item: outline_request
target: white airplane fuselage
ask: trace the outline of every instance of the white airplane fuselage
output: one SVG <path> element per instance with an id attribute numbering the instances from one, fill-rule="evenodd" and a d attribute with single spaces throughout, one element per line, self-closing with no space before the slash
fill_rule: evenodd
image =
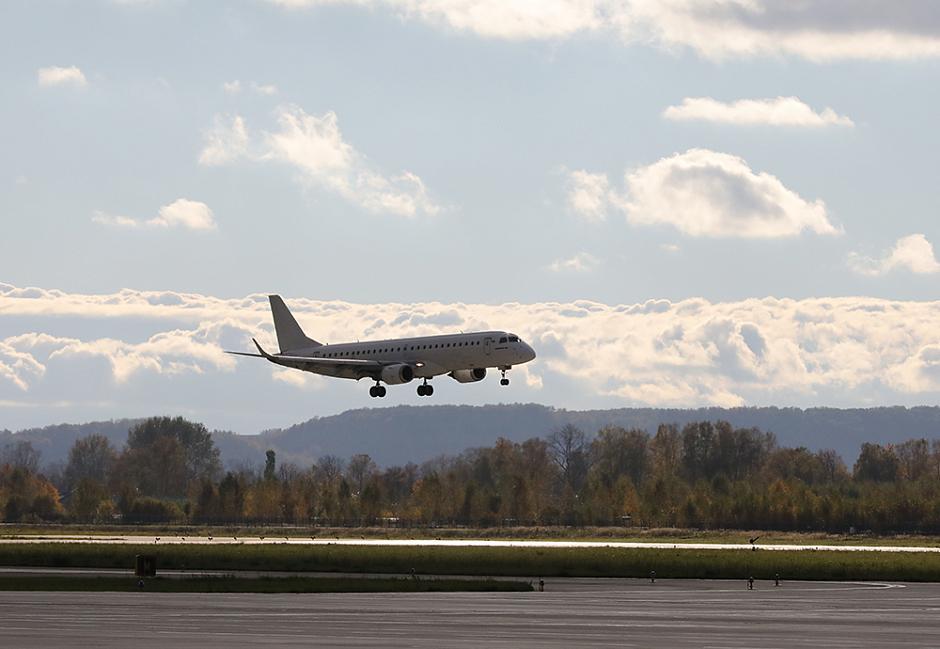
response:
<path id="1" fill-rule="evenodd" d="M 530 361 L 536 357 L 531 347 L 516 336 L 507 332 L 497 331 L 480 332 L 324 345 L 319 347 L 291 351 L 291 356 L 331 359 L 352 359 L 376 361 L 386 364 L 406 364 L 412 366 L 415 378 L 429 378 L 455 371 L 494 368 L 507 368 Z M 315 372 L 321 374 L 343 378 L 358 378 L 350 368 L 337 367 Z"/>
<path id="2" fill-rule="evenodd" d="M 531 361 L 536 355 L 533 349 L 516 335 L 505 331 L 490 331 L 334 344 L 323 344 L 306 336 L 279 295 L 270 295 L 270 302 L 280 352 L 268 353 L 254 340 L 259 353 L 229 352 L 237 355 L 259 357 L 280 365 L 327 376 L 359 380 L 365 378 L 376 381 L 369 394 L 374 397 L 384 397 L 387 389 L 381 384 L 394 385 L 407 383 L 417 378 L 424 381 L 418 388 L 419 396 L 431 396 L 434 390 L 427 382 L 429 378 L 446 374 L 462 384 L 484 380 L 487 368 L 496 368 L 502 373 L 501 386 L 510 384 L 505 373 L 514 366 Z"/>

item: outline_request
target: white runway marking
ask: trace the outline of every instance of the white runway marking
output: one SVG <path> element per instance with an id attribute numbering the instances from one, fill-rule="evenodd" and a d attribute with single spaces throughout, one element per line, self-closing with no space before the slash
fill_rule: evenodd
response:
<path id="1" fill-rule="evenodd" d="M 208 537 L 185 536 L 112 535 L 108 536 L 82 535 L 10 535 L 0 537 L 0 543 L 20 544 L 55 543 L 126 544 L 170 545 L 187 544 L 210 545 L 280 545 L 323 546 L 338 545 L 392 547 L 487 547 L 514 548 L 589 548 L 722 550 L 803 551 L 877 552 L 940 553 L 940 547 L 918 546 L 838 545 L 761 544 L 753 546 L 746 543 L 694 543 L 591 541 L 503 540 L 464 539 L 380 539 L 273 537 Z"/>

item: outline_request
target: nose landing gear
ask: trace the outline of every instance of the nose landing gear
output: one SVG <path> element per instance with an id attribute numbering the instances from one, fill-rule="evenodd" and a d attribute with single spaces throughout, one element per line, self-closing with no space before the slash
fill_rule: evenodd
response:
<path id="1" fill-rule="evenodd" d="M 371 397 L 375 398 L 376 397 L 380 398 L 385 397 L 387 392 L 386 387 L 381 385 L 377 383 L 375 386 L 370 387 L 369 393 Z"/>
<path id="2" fill-rule="evenodd" d="M 433 386 L 428 384 L 426 378 L 423 383 L 417 387 L 417 392 L 418 396 L 433 396 Z"/>
<path id="3" fill-rule="evenodd" d="M 508 386 L 510 382 L 508 378 L 506 376 L 506 369 L 500 369 L 502 378 L 500 380 L 500 385 L 503 386 Z"/>

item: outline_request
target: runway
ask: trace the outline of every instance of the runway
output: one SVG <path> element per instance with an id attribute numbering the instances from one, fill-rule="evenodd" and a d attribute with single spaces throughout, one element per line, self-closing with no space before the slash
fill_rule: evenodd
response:
<path id="1" fill-rule="evenodd" d="M 779 588 L 762 581 L 751 592 L 739 581 L 657 581 L 610 579 L 549 579 L 544 593 L 493 594 L 477 593 L 268 595 L 219 595 L 124 593 L 0 593 L 0 646 L 29 649 L 52 646 L 89 647 L 199 647 L 203 649 L 268 646 L 463 648 L 476 647 L 677 647 L 782 649 L 797 646 L 833 648 L 940 647 L 940 584 L 907 584 L 785 583 Z"/>
<path id="2" fill-rule="evenodd" d="M 482 539 L 379 539 L 324 537 L 296 537 L 268 536 L 264 537 L 141 535 L 9 535 L 0 537 L 0 544 L 73 543 L 173 545 L 179 544 L 222 545 L 232 544 L 245 545 L 296 545 L 307 546 L 330 545 L 380 546 L 471 547 L 562 548 L 686 549 L 707 550 L 749 550 L 755 547 L 747 543 L 726 543 L 581 541 Z M 940 553 L 940 546 L 849 545 L 757 544 L 759 549 L 774 551 L 820 551 Z"/>

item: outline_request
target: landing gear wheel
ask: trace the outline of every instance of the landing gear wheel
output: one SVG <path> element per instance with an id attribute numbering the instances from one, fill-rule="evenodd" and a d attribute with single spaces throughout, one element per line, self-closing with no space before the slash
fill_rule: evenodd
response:
<path id="1" fill-rule="evenodd" d="M 508 386 L 510 382 L 508 378 L 502 378 L 500 381 L 500 385 L 503 386 Z"/>
<path id="2" fill-rule="evenodd" d="M 379 398 L 383 398 L 387 395 L 387 390 L 385 386 L 377 386 L 376 393 L 377 391 L 377 395 Z"/>
<path id="3" fill-rule="evenodd" d="M 431 396 L 433 393 L 433 386 L 429 385 L 426 381 L 417 387 L 417 392 L 418 396 Z"/>
<path id="4" fill-rule="evenodd" d="M 371 386 L 369 390 L 369 395 L 374 398 L 377 397 L 377 387 L 379 386 Z"/>

